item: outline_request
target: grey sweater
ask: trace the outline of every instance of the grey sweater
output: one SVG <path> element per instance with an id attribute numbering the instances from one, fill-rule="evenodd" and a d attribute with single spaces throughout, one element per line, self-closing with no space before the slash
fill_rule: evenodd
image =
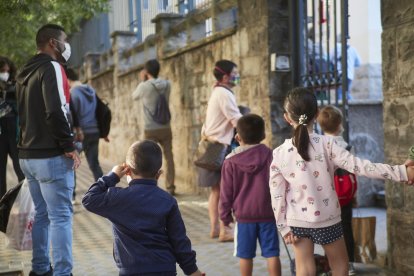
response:
<path id="1" fill-rule="evenodd" d="M 159 93 L 164 93 L 167 100 L 169 103 L 170 89 L 170 84 L 168 80 L 158 78 L 156 79 L 151 79 L 140 83 L 132 94 L 132 98 L 135 100 L 141 100 L 143 105 L 144 118 L 145 126 L 145 130 L 150 130 L 166 128 L 170 128 L 170 122 L 164 125 L 156 123 L 153 119 L 150 112 L 154 114 Z"/>

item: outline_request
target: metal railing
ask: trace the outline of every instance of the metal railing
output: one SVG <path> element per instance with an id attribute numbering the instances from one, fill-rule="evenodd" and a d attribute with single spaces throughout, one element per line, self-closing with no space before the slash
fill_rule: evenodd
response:
<path id="1" fill-rule="evenodd" d="M 296 58 L 298 65 L 295 69 L 295 74 L 299 85 L 310 88 L 316 95 L 320 105 L 333 104 L 341 107 L 344 115 L 344 137 L 348 140 L 348 93 L 347 61 L 348 17 L 348 0 L 299 0 L 297 5 L 294 11 L 299 19 L 294 29 L 296 36 L 295 40 L 298 42 Z"/>

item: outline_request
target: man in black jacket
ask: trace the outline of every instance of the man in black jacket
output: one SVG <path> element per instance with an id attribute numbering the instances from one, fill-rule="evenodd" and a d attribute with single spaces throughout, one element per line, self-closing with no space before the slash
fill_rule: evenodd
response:
<path id="1" fill-rule="evenodd" d="M 36 213 L 32 231 L 33 247 L 32 270 L 29 275 L 53 275 L 49 254 L 49 236 L 53 249 L 54 275 L 70 275 L 72 270 L 72 218 L 73 210 L 71 201 L 74 184 L 74 171 L 81 163 L 73 144 L 73 136 L 68 118 L 69 114 L 69 88 L 65 73 L 61 63 L 68 61 L 70 54 L 70 46 L 66 41 L 67 36 L 63 28 L 57 25 L 47 24 L 39 29 L 36 36 L 36 42 L 38 53 L 25 64 L 17 77 L 17 102 L 19 115 L 20 137 L 18 145 L 20 164 L 29 184 L 30 191 L 35 205 Z"/>

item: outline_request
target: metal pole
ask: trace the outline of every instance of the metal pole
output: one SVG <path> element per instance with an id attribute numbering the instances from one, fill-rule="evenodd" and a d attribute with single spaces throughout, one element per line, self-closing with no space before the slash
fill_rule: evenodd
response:
<path id="1" fill-rule="evenodd" d="M 348 11 L 348 0 L 341 0 L 341 5 L 342 15 L 341 19 L 342 45 L 341 49 L 342 51 L 342 63 L 341 61 L 342 69 L 342 93 L 343 107 L 342 107 L 344 115 L 345 120 L 344 125 L 344 132 L 343 136 L 346 141 L 349 142 L 349 120 L 348 113 L 349 109 L 347 96 L 348 90 L 347 61 L 347 41 L 349 36 L 348 29 L 348 20 L 349 16 Z"/>

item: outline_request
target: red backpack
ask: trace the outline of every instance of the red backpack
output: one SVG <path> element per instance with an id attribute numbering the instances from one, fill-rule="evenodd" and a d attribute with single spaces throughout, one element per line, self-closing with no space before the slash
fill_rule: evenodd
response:
<path id="1" fill-rule="evenodd" d="M 357 189 L 357 180 L 355 174 L 349 172 L 343 169 L 340 168 L 335 171 L 334 176 L 334 180 L 335 188 L 341 207 L 348 205 L 352 200 L 353 199 Z M 348 151 L 351 149 L 351 145 L 346 148 Z"/>

